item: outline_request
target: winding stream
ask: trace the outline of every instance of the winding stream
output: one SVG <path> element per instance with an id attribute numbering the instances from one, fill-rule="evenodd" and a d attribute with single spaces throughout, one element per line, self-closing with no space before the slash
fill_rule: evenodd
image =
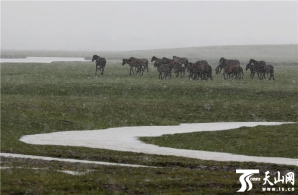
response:
<path id="1" fill-rule="evenodd" d="M 154 145 L 141 142 L 137 137 L 154 137 L 166 134 L 187 133 L 193 132 L 214 131 L 228 130 L 243 127 L 254 127 L 260 125 L 276 125 L 289 124 L 285 122 L 221 122 L 219 123 L 208 123 L 186 124 L 182 124 L 178 126 L 146 126 L 126 127 L 112 128 L 101 130 L 66 131 L 43 134 L 29 135 L 21 137 L 20 141 L 30 144 L 41 145 L 51 145 L 72 146 L 97 148 L 121 151 L 127 151 L 139 153 L 143 153 L 161 155 L 169 155 L 200 159 L 204 160 L 225 161 L 250 162 L 269 163 L 298 166 L 298 159 L 274 157 L 266 157 L 242 155 L 227 153 L 192 150 L 170 148 L 166 147 L 161 147 Z"/>

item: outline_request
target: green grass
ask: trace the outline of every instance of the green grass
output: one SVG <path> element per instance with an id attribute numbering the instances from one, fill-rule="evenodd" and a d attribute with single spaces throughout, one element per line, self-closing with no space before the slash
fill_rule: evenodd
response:
<path id="1" fill-rule="evenodd" d="M 93 63 L 55 63 L 51 64 L 2 64 L 1 81 L 2 85 L 1 94 L 1 111 L 2 117 L 1 122 L 2 138 L 1 147 L 2 151 L 42 154 L 52 153 L 49 146 L 33 146 L 17 141 L 23 134 L 31 134 L 69 130 L 102 129 L 111 127 L 145 125 L 176 125 L 180 123 L 228 121 L 297 121 L 298 115 L 298 92 L 296 82 L 298 70 L 294 67 L 282 67 L 276 70 L 276 81 L 260 80 L 250 80 L 246 74 L 244 80 L 222 80 L 222 76 L 216 75 L 214 81 L 191 81 L 186 79 L 174 78 L 167 80 L 158 80 L 156 70 L 152 69 L 143 76 L 129 76 L 129 67 L 118 64 L 108 64 L 104 76 L 94 76 Z"/>
<path id="2" fill-rule="evenodd" d="M 204 166 L 200 164 L 192 167 L 140 168 L 135 168 L 108 166 L 104 166 L 87 164 L 58 162 L 48 162 L 37 160 L 16 159 L 2 158 L 1 165 L 12 168 L 1 170 L 2 181 L 1 182 L 1 194 L 5 195 L 8 194 L 234 194 L 240 187 L 239 178 L 240 174 L 235 174 L 235 169 L 243 167 L 248 168 L 252 168 L 261 170 L 259 176 L 263 177 L 267 170 L 291 171 L 298 172 L 297 167 L 274 166 L 270 166 L 259 165 L 252 163 L 225 164 Z M 258 194 L 262 194 L 261 188 L 265 186 L 253 181 L 253 188 L 249 193 Z M 72 171 L 85 172 L 89 170 L 90 172 L 84 175 L 71 175 L 59 172 L 64 170 Z M 286 187 L 289 185 L 275 185 L 282 187 Z M 296 177 L 295 183 L 298 181 Z"/>
<path id="3" fill-rule="evenodd" d="M 129 66 L 123 66 L 115 61 L 108 62 L 104 75 L 94 76 L 94 64 L 90 62 L 84 63 L 21 64 L 1 64 L 1 152 L 7 152 L 58 157 L 160 166 L 162 174 L 148 169 L 115 168 L 96 166 L 99 171 L 83 176 L 72 176 L 47 170 L 34 171 L 27 169 L 18 169 L 17 166 L 25 166 L 31 167 L 38 166 L 42 168 L 50 166 L 84 170 L 90 169 L 81 165 L 71 165 L 64 163 L 33 161 L 29 163 L 23 160 L 1 158 L 1 165 L 6 166 L 12 165 L 16 168 L 1 171 L 1 194 L 23 194 L 27 192 L 33 194 L 93 194 L 110 194 L 116 191 L 126 194 L 197 194 L 201 192 L 207 194 L 230 194 L 239 189 L 238 175 L 234 173 L 236 168 L 261 168 L 265 170 L 277 171 L 283 169 L 297 171 L 297 167 L 257 163 L 219 162 L 207 161 L 169 156 L 162 156 L 79 147 L 29 145 L 19 141 L 23 135 L 61 131 L 75 130 L 103 129 L 112 127 L 146 125 L 176 125 L 182 123 L 235 121 L 298 121 L 298 104 L 297 67 L 291 66 L 280 66 L 275 69 L 275 81 L 261 80 L 251 80 L 246 72 L 244 80 L 223 80 L 221 75 L 215 75 L 214 81 L 191 81 L 186 78 L 174 78 L 160 81 L 156 71 L 150 63 L 150 71 L 143 76 L 129 76 Z M 279 137 L 262 127 L 258 127 L 254 129 L 240 129 L 244 132 L 260 131 L 260 135 L 265 137 L 271 135 L 273 140 L 278 140 L 280 149 L 285 151 L 284 156 L 295 157 L 295 151 L 297 136 L 289 136 L 296 133 L 297 125 L 293 128 L 279 129 L 283 127 L 274 127 Z M 262 151 L 257 150 L 252 151 L 253 155 L 263 155 L 277 145 L 268 139 Z M 275 156 L 280 156 L 282 152 L 275 148 L 270 155 Z M 251 137 L 253 143 L 260 141 L 257 136 Z M 184 181 L 164 178 L 180 178 L 182 174 Z M 289 143 L 285 143 L 280 137 L 289 139 Z M 214 144 L 210 143 L 207 149 L 211 150 Z M 172 147 L 180 147 L 178 142 Z M 226 175 L 232 180 L 226 181 Z M 97 192 L 87 191 L 91 188 Z M 233 136 L 240 136 L 236 132 Z"/>
<path id="4" fill-rule="evenodd" d="M 234 174 L 223 171 L 219 171 L 216 175 L 210 176 L 207 171 L 176 168 L 153 169 L 151 168 L 129 168 L 102 166 L 96 166 L 82 167 L 82 170 L 86 170 L 86 168 L 92 168 L 92 172 L 85 175 L 77 176 L 68 175 L 64 173 L 60 173 L 55 170 L 68 170 L 73 169 L 71 164 L 61 165 L 58 169 L 50 165 L 44 170 L 31 170 L 26 168 L 5 170 L 2 171 L 2 177 L 7 178 L 3 183 L 2 194 L 20 194 L 24 192 L 34 194 L 83 194 L 108 194 L 158 194 L 191 194 L 203 192 L 208 194 L 216 192 L 227 192 L 231 190 L 237 191 L 236 182 L 238 178 Z M 225 176 L 232 179 L 230 181 L 220 182 L 218 176 Z M 22 179 L 27 177 L 28 173 L 34 175 L 27 179 Z M 220 186 L 222 189 L 214 189 L 215 186 Z M 187 180 L 190 176 L 194 179 L 191 181 Z M 59 184 L 54 182 L 59 180 Z M 18 165 L 23 164 L 19 162 Z"/>

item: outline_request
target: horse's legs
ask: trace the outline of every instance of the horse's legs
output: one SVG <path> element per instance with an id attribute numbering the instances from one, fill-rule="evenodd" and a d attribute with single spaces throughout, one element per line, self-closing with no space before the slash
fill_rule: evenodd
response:
<path id="1" fill-rule="evenodd" d="M 269 81 L 271 78 L 271 76 L 273 80 L 275 80 L 274 75 L 273 73 L 270 73 L 270 77 Z"/>

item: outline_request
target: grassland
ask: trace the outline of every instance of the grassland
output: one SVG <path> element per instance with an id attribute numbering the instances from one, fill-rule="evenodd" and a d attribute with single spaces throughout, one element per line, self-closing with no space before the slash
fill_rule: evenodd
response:
<path id="1" fill-rule="evenodd" d="M 260 80 L 251 80 L 246 72 L 243 80 L 223 80 L 222 76 L 216 75 L 213 81 L 191 81 L 186 78 L 174 78 L 166 80 L 159 80 L 156 70 L 150 65 L 150 72 L 142 76 L 129 76 L 129 66 L 123 66 L 115 59 L 108 62 L 104 75 L 94 76 L 94 64 L 89 62 L 38 64 L 1 64 L 1 152 L 6 152 L 80 159 L 139 164 L 163 167 L 158 169 L 130 168 L 50 162 L 35 160 L 1 158 L 1 165 L 14 168 L 1 170 L 1 194 L 111 194 L 115 193 L 132 194 L 233 194 L 240 188 L 235 168 L 258 168 L 263 173 L 268 170 L 272 171 L 291 170 L 297 174 L 297 167 L 255 163 L 217 162 L 167 156 L 140 154 L 99 149 L 58 146 L 35 146 L 22 143 L 18 140 L 23 135 L 58 131 L 100 129 L 123 126 L 150 125 L 176 125 L 180 123 L 231 121 L 291 121 L 298 122 L 298 71 L 295 60 L 284 59 L 280 57 L 279 62 L 285 61 L 283 65 L 275 68 L 276 81 Z M 262 150 L 256 148 L 252 151 L 239 151 L 251 154 L 297 158 L 295 151 L 297 147 L 297 124 L 268 129 L 260 127 L 249 130 L 245 128 L 221 134 L 206 134 L 201 138 L 209 141 L 204 145 L 198 144 L 199 134 L 188 134 L 178 138 L 184 141 L 176 142 L 178 134 L 164 140 L 153 141 L 156 145 L 167 141 L 170 147 L 180 147 L 188 141 L 190 148 L 223 151 L 229 151 L 219 143 L 228 143 L 236 138 L 244 144 L 254 144 L 264 140 Z M 74 176 L 55 171 L 64 169 L 85 171 L 91 169 L 95 171 L 86 175 Z M 261 193 L 260 189 L 261 185 L 254 184 L 254 194 Z M 249 135 L 250 131 L 256 136 L 250 136 L 248 142 L 242 134 Z M 211 136 L 216 142 L 209 142 Z M 218 59 L 210 55 L 214 62 Z M 30 168 L 43 168 L 34 171 Z M 198 138 L 191 141 L 191 137 Z M 191 54 L 195 60 L 195 55 Z"/>

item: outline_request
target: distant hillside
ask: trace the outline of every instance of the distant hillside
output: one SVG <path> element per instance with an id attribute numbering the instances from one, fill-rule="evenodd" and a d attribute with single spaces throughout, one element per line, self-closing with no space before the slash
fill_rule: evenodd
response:
<path id="1" fill-rule="evenodd" d="M 256 46 L 215 46 L 205 47 L 187 48 L 167 49 L 155 50 L 139 51 L 135 51 L 125 52 L 128 57 L 133 54 L 137 56 L 142 56 L 150 58 L 154 55 L 158 57 L 166 57 L 170 58 L 174 55 L 182 57 L 187 57 L 190 61 L 194 61 L 203 59 L 214 65 L 218 64 L 218 60 L 222 57 L 229 59 L 239 59 L 242 65 L 246 65 L 248 61 L 252 58 L 258 60 L 263 60 L 269 63 L 277 64 L 284 63 L 288 64 L 290 63 L 294 63 L 298 65 L 298 45 L 260 45 Z"/>
<path id="2" fill-rule="evenodd" d="M 132 56 L 139 58 L 146 58 L 151 60 L 152 56 L 161 57 L 166 57 L 171 58 L 175 55 L 181 57 L 186 57 L 192 62 L 203 59 L 208 61 L 212 65 L 217 65 L 220 58 L 224 57 L 228 59 L 238 59 L 241 63 L 241 65 L 245 65 L 252 58 L 258 60 L 263 60 L 274 65 L 298 65 L 298 45 L 248 45 L 246 46 L 211 46 L 205 47 L 183 48 L 164 49 L 148 50 L 144 50 L 116 52 L 83 51 L 48 51 L 44 50 L 36 51 L 21 51 L 3 50 L 1 54 L 2 57 L 9 56 L 35 56 L 68 57 L 87 57 L 91 58 L 93 54 L 96 54 L 107 58 L 107 60 L 112 59 L 116 60 L 120 60 L 124 58 L 128 58 Z"/>

